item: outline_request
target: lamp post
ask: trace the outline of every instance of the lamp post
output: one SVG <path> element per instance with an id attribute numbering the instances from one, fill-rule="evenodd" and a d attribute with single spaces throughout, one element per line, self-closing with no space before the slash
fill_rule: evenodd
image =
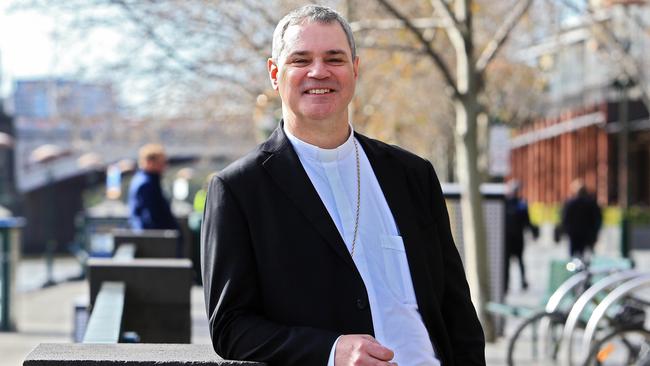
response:
<path id="1" fill-rule="evenodd" d="M 0 204 L 0 331 L 10 331 L 14 329 L 15 316 L 13 309 L 14 296 L 15 288 L 14 284 L 15 272 L 15 267 L 18 261 L 18 251 L 14 237 L 12 241 L 11 232 L 16 229 L 22 227 L 24 220 L 11 217 L 11 211 L 5 208 Z M 8 159 L 5 151 L 14 148 L 14 139 L 7 133 L 0 132 L 0 166 L 6 171 L 11 166 L 6 163 Z M 12 194 L 6 191 L 11 183 L 8 174 L 0 177 L 0 203 L 8 201 L 5 196 Z M 0 117 L 2 111 L 0 108 Z"/>
<path id="2" fill-rule="evenodd" d="M 633 86 L 633 81 L 626 76 L 620 76 L 613 84 L 619 95 L 619 129 L 617 138 L 618 148 L 618 200 L 621 211 L 621 242 L 620 251 L 622 257 L 628 258 L 630 254 L 629 239 L 629 230 L 628 211 L 630 199 L 629 194 L 630 189 L 629 174 L 629 126 L 628 121 L 629 117 L 628 104 L 628 89 Z"/>

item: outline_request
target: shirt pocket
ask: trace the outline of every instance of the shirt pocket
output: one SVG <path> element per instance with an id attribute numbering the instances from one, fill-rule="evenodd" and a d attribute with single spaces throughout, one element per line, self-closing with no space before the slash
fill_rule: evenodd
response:
<path id="1" fill-rule="evenodd" d="M 409 268 L 403 241 L 401 236 L 383 235 L 379 235 L 384 263 L 384 273 L 387 286 L 400 302 L 415 305 L 416 301 Z"/>

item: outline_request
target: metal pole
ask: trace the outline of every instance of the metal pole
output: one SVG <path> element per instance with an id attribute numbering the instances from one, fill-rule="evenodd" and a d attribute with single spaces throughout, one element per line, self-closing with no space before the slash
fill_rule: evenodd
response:
<path id="1" fill-rule="evenodd" d="M 0 330 L 4 331 L 8 331 L 10 327 L 9 311 L 10 303 L 10 285 L 9 281 L 11 280 L 9 267 L 10 265 L 10 253 L 9 232 L 9 228 L 0 228 L 0 270 L 1 268 L 0 277 L 0 286 L 1 290 L 0 295 L 1 299 L 0 306 Z"/>
<path id="2" fill-rule="evenodd" d="M 620 82 L 619 119 L 620 128 L 618 138 L 618 162 L 619 167 L 618 171 L 619 197 L 619 205 L 621 209 L 621 256 L 628 259 L 630 250 L 629 245 L 628 228 L 629 224 L 628 219 L 629 195 L 629 137 L 628 114 L 628 92 L 629 80 L 625 79 Z"/>
<path id="3" fill-rule="evenodd" d="M 45 224 L 47 238 L 45 250 L 46 270 L 46 280 L 42 287 L 44 288 L 56 285 L 53 274 L 53 257 L 56 246 L 55 231 L 56 231 L 54 222 L 55 218 L 54 199 L 55 196 L 53 175 L 48 166 L 47 186 L 45 189 L 45 195 L 48 201 L 46 205 L 46 226 Z"/>

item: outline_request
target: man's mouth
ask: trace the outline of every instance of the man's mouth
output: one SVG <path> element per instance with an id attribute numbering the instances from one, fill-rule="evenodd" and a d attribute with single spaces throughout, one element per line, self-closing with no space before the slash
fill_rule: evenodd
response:
<path id="1" fill-rule="evenodd" d="M 334 90 L 326 88 L 323 88 L 319 89 L 310 89 L 306 91 L 306 94 L 317 95 L 327 94 L 330 93 L 334 92 Z"/>

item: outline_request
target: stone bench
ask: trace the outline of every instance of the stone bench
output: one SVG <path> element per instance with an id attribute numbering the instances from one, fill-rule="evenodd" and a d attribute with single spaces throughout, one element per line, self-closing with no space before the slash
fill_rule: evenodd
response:
<path id="1" fill-rule="evenodd" d="M 177 257 L 179 241 L 179 232 L 174 230 L 143 230 L 121 229 L 114 229 L 110 232 L 113 238 L 114 248 L 119 248 L 120 244 L 129 243 L 134 244 L 136 249 L 135 254 L 136 258 L 173 258 Z"/>
<path id="2" fill-rule="evenodd" d="M 170 258 L 162 259 L 139 258 L 124 260 L 92 258 L 88 262 L 88 277 L 90 288 L 90 305 L 93 310 L 103 283 L 108 282 L 120 282 L 125 284 L 122 331 L 132 331 L 138 334 L 142 343 L 191 343 L 191 313 L 190 294 L 192 283 L 192 264 L 190 260 Z"/>

